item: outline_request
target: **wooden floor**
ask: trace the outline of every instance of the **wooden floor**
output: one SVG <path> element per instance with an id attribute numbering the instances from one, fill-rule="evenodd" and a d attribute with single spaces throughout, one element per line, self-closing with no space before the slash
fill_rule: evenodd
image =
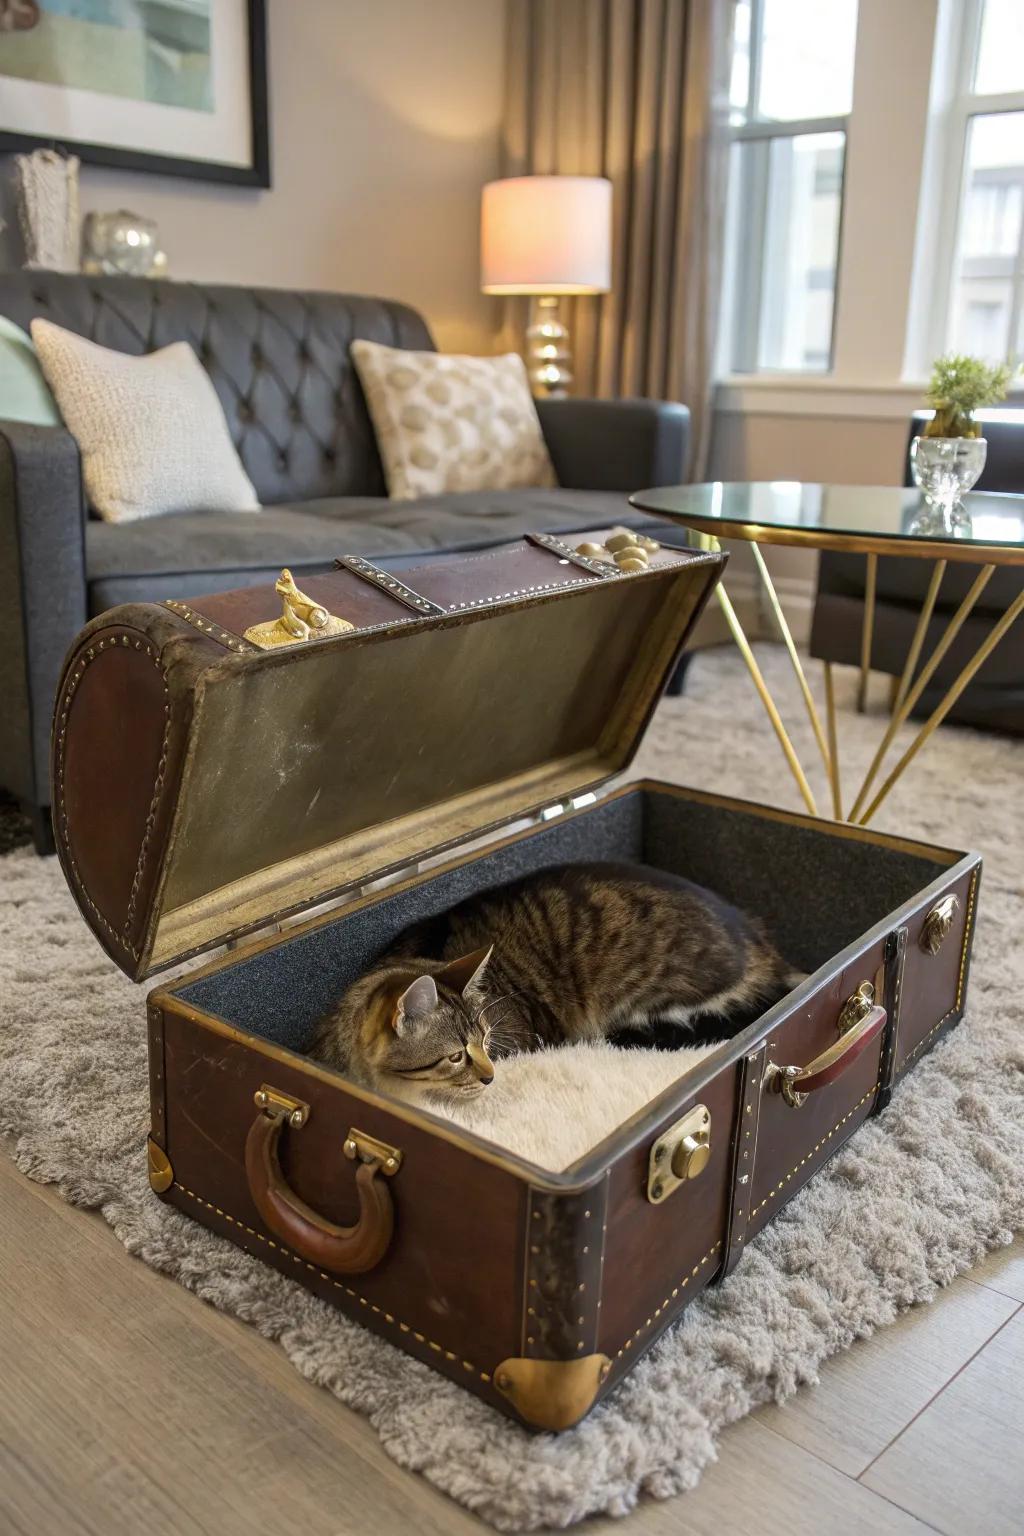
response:
<path id="1" fill-rule="evenodd" d="M 69 1207 L 46 1188 L 23 1179 L 0 1150 L 0 1536 L 250 1536 L 258 1529 L 285 1536 L 426 1536 L 487 1530 L 479 1521 L 388 1460 L 366 1423 L 294 1373 L 281 1350 L 129 1257 L 100 1218 Z M 637 1536 L 845 1536 L 940 1532 L 947 1536 L 1020 1536 L 1024 1526 L 1024 1247 L 1020 1242 L 885 1332 L 829 1363 L 821 1386 L 805 1391 L 786 1407 L 765 1409 L 725 1432 L 720 1459 L 693 1494 L 640 1508 L 628 1521 L 595 1520 L 579 1529 Z"/>

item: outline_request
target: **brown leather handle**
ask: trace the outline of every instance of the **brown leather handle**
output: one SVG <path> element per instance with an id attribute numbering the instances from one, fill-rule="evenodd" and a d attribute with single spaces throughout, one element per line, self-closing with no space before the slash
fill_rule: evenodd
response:
<path id="1" fill-rule="evenodd" d="M 277 1146 L 288 1117 L 261 1109 L 246 1136 L 245 1165 L 251 1196 L 263 1222 L 278 1238 L 307 1261 L 329 1271 L 348 1274 L 367 1272 L 379 1263 L 387 1251 L 394 1231 L 394 1206 L 380 1159 L 359 1162 L 354 1176 L 359 1202 L 359 1219 L 350 1227 L 335 1226 L 303 1202 L 288 1185 L 280 1165 Z"/>
<path id="2" fill-rule="evenodd" d="M 880 1034 L 885 1027 L 887 1016 L 885 1008 L 880 1005 L 871 1006 L 861 1020 L 843 1033 L 835 1043 L 804 1067 L 769 1065 L 766 1077 L 766 1085 L 781 1092 L 786 1102 L 792 1107 L 800 1107 L 808 1094 L 835 1081 Z"/>

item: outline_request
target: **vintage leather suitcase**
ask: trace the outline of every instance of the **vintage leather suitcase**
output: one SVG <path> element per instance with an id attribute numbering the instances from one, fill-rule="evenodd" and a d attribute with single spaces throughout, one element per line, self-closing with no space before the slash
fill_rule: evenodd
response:
<path id="1" fill-rule="evenodd" d="M 115 962 L 139 979 L 229 940 L 228 953 L 149 994 L 152 1116 L 148 1171 L 155 1192 L 504 1411 L 553 1431 L 579 1421 L 705 1286 L 731 1272 L 748 1241 L 868 1116 L 884 1108 L 896 1082 L 963 1014 L 980 859 L 862 829 L 650 781 L 606 788 L 630 762 L 681 647 L 723 566 L 720 554 L 662 550 L 644 573 L 622 574 L 545 537 L 391 576 L 358 559 L 294 586 L 267 587 L 178 602 L 116 608 L 91 623 L 70 651 L 59 690 L 53 741 L 53 801 L 60 860 L 85 918 Z M 797 990 L 563 1173 L 532 1166 L 440 1118 L 359 1088 L 302 1055 L 312 1022 L 400 928 L 481 888 L 551 863 L 580 858 L 637 858 L 685 873 L 767 918 L 788 960 L 810 973 Z"/>

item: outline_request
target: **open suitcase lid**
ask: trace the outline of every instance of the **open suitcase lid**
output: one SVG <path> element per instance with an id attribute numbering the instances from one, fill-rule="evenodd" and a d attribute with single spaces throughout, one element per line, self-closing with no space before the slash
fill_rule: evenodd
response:
<path id="1" fill-rule="evenodd" d="M 547 535 L 390 575 L 361 560 L 302 582 L 304 594 L 356 627 L 336 637 L 262 650 L 245 638 L 248 627 L 281 614 L 281 598 L 267 585 L 179 603 L 131 605 L 109 611 L 85 628 L 66 660 L 56 707 L 52 761 L 54 821 L 63 869 L 87 921 L 121 969 L 139 980 L 188 957 L 604 783 L 629 765 L 678 655 L 725 563 L 720 553 L 661 549 L 645 571 L 629 574 L 579 555 Z"/>

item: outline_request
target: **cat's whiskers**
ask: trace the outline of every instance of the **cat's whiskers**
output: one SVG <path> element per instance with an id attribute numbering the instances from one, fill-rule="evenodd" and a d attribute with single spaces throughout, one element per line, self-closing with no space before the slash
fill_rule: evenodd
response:
<path id="1" fill-rule="evenodd" d="M 496 1026 L 489 1026 L 482 1022 L 486 1013 L 492 1008 L 513 998 L 523 995 L 524 989 L 515 989 L 483 1004 L 474 1016 L 472 1021 L 474 1025 L 478 1025 L 484 1028 L 493 1028 Z M 511 1012 L 503 1017 L 510 1016 Z M 500 1019 L 499 1025 L 504 1020 Z"/>

